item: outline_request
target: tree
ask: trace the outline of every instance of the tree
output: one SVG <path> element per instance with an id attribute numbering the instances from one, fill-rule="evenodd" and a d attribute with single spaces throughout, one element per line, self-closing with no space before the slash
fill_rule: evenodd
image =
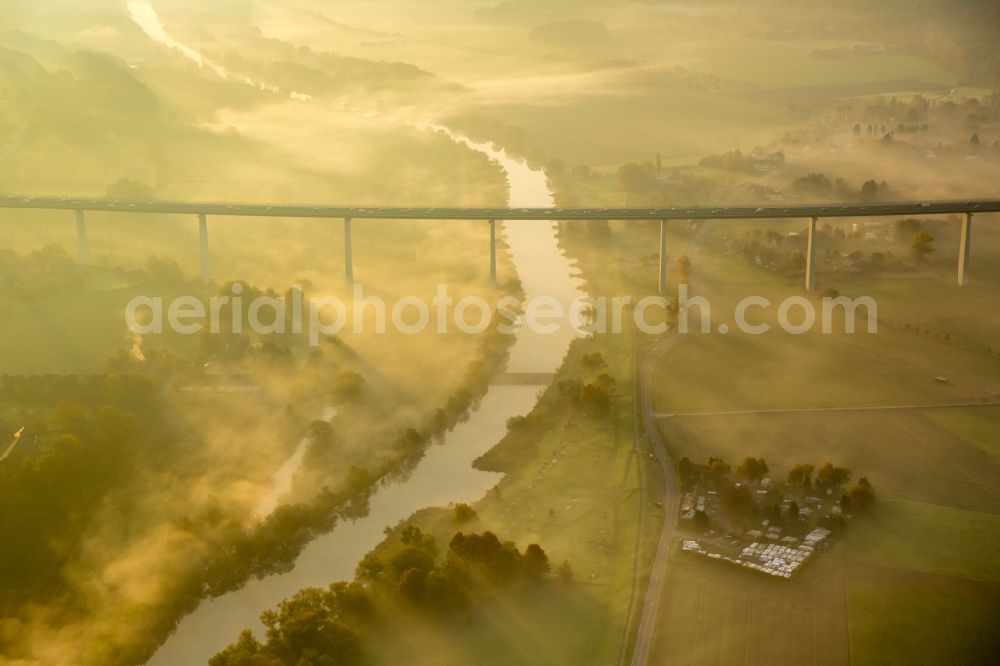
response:
<path id="1" fill-rule="evenodd" d="M 456 524 L 463 524 L 474 520 L 477 516 L 476 512 L 468 503 L 458 503 L 454 505 L 452 513 L 452 522 Z"/>
<path id="2" fill-rule="evenodd" d="M 731 468 L 729 464 L 725 463 L 723 459 L 719 458 L 710 457 L 708 461 L 708 467 L 709 471 L 716 475 L 721 476 L 731 473 Z"/>
<path id="3" fill-rule="evenodd" d="M 676 467 L 679 480 L 683 489 L 691 488 L 697 481 L 699 476 L 693 465 L 687 457 L 682 457 L 678 462 Z"/>
<path id="4" fill-rule="evenodd" d="M 183 271 L 177 262 L 171 259 L 151 255 L 146 262 L 146 270 L 152 282 L 160 284 L 177 284 L 184 281 Z"/>
<path id="5" fill-rule="evenodd" d="M 583 386 L 582 381 L 578 378 L 571 378 L 566 380 L 561 381 L 557 384 L 557 388 L 561 396 L 574 400 L 578 400 L 582 391 Z"/>
<path id="6" fill-rule="evenodd" d="M 761 458 L 746 457 L 737 467 L 737 473 L 747 479 L 755 482 L 760 480 L 769 471 L 765 460 Z"/>
<path id="7" fill-rule="evenodd" d="M 844 485 L 849 481 L 851 474 L 848 469 L 841 467 L 837 467 L 828 461 L 817 471 L 815 483 L 817 487 L 824 488 L 836 488 Z"/>
<path id="8" fill-rule="evenodd" d="M 901 235 L 907 233 L 917 233 L 920 229 L 921 221 L 918 219 L 910 218 L 896 220 L 896 226 L 897 232 Z"/>
<path id="9" fill-rule="evenodd" d="M 788 512 L 789 518 L 793 520 L 797 520 L 800 515 L 800 508 L 797 502 L 793 501 L 789 504 Z"/>
<path id="10" fill-rule="evenodd" d="M 691 268 L 691 261 L 687 255 L 681 255 L 677 261 L 677 269 L 678 279 L 681 284 L 686 284 L 689 280 Z"/>
<path id="11" fill-rule="evenodd" d="M 427 572 L 421 569 L 415 568 L 410 568 L 403 572 L 400 578 L 398 586 L 398 591 L 401 598 L 411 603 L 418 603 L 423 600 L 426 580 Z"/>
<path id="12" fill-rule="evenodd" d="M 284 662 L 273 656 L 264 653 L 264 646 L 258 641 L 250 630 L 243 630 L 236 642 L 209 659 L 209 666 L 283 666 Z"/>
<path id="13" fill-rule="evenodd" d="M 912 249 L 914 257 L 917 261 L 923 262 L 927 261 L 929 255 L 935 251 L 933 244 L 935 239 L 933 235 L 926 231 L 921 231 L 916 234 L 912 244 Z"/>
<path id="14" fill-rule="evenodd" d="M 693 520 L 693 524 L 696 529 L 703 532 L 710 527 L 710 520 L 708 516 L 704 511 L 699 510 L 694 512 Z"/>
<path id="15" fill-rule="evenodd" d="M 570 582 L 574 579 L 574 572 L 568 560 L 563 560 L 563 561 L 558 568 L 557 573 L 561 581 Z"/>
<path id="16" fill-rule="evenodd" d="M 69 401 L 62 401 L 56 405 L 51 418 L 52 424 L 62 432 L 67 433 L 82 434 L 88 420 L 86 409 L 77 403 Z"/>
<path id="17" fill-rule="evenodd" d="M 649 161 L 640 163 L 632 162 L 628 163 L 619 168 L 617 172 L 617 177 L 620 187 L 628 193 L 643 193 L 651 189 L 655 181 L 655 166 Z"/>
<path id="18" fill-rule="evenodd" d="M 385 571 L 385 563 L 377 556 L 372 552 L 368 552 L 356 566 L 355 577 L 360 580 L 373 582 L 380 580 Z"/>
<path id="19" fill-rule="evenodd" d="M 595 378 L 593 383 L 609 391 L 613 390 L 616 384 L 616 380 L 606 373 L 601 373 Z"/>
<path id="20" fill-rule="evenodd" d="M 861 199 L 864 201 L 872 201 L 878 197 L 879 190 L 877 182 L 874 180 L 866 180 L 862 186 L 860 192 Z"/>
<path id="21" fill-rule="evenodd" d="M 852 507 L 857 511 L 863 510 L 875 500 L 875 495 L 874 490 L 866 477 L 862 477 L 856 485 L 849 490 L 848 494 Z"/>
<path id="22" fill-rule="evenodd" d="M 589 236 L 595 239 L 605 239 L 609 237 L 611 233 L 611 229 L 608 220 L 593 220 L 588 224 L 586 225 Z"/>
<path id="23" fill-rule="evenodd" d="M 722 498 L 722 503 L 729 513 L 736 517 L 748 518 L 754 514 L 756 506 L 752 495 L 749 489 L 746 485 L 736 485 L 724 492 Z"/>
<path id="24" fill-rule="evenodd" d="M 829 178 L 823 172 L 813 172 L 803 176 L 799 177 L 792 182 L 792 189 L 798 192 L 816 196 L 828 196 L 832 190 L 832 183 Z"/>
<path id="25" fill-rule="evenodd" d="M 331 424 L 324 420 L 314 420 L 309 424 L 308 433 L 308 437 L 312 445 L 317 446 L 328 446 L 332 443 L 334 436 L 334 432 Z"/>
<path id="26" fill-rule="evenodd" d="M 594 383 L 583 386 L 580 395 L 580 406 L 585 415 L 597 417 L 606 416 L 610 410 L 610 396 L 605 388 Z"/>
<path id="27" fill-rule="evenodd" d="M 149 200 L 155 198 L 155 193 L 153 189 L 140 181 L 123 178 L 106 188 L 106 198 L 113 199 L 140 200 Z"/>
<path id="28" fill-rule="evenodd" d="M 809 464 L 797 464 L 788 472 L 787 480 L 790 485 L 806 487 L 807 488 L 811 486 L 811 477 L 814 467 Z"/>
<path id="29" fill-rule="evenodd" d="M 429 554 L 432 558 L 436 556 L 437 552 L 437 545 L 434 536 L 411 524 L 405 524 L 400 531 L 400 537 L 401 543 L 407 546 L 413 546 L 422 550 Z"/>
<path id="30" fill-rule="evenodd" d="M 349 465 L 344 484 L 345 489 L 349 495 L 354 496 L 369 490 L 372 484 L 371 476 L 366 468 L 356 465 Z"/>
<path id="31" fill-rule="evenodd" d="M 359 397 L 362 391 L 363 381 L 363 377 L 358 373 L 351 371 L 346 371 L 339 374 L 335 380 L 332 389 L 332 396 L 339 402 L 343 402 L 353 400 Z"/>
<path id="32" fill-rule="evenodd" d="M 550 566 L 548 558 L 543 549 L 537 544 L 530 544 L 525 550 L 522 556 L 521 562 L 524 573 L 528 578 L 537 579 L 542 577 L 550 571 Z"/>
<path id="33" fill-rule="evenodd" d="M 974 148 L 978 148 L 980 144 L 980 139 L 978 133 L 973 133 L 969 140 L 969 144 Z"/>
<path id="34" fill-rule="evenodd" d="M 417 569 L 425 573 L 434 569 L 434 557 L 424 549 L 413 545 L 405 545 L 397 549 L 388 559 L 388 569 L 396 581 L 400 580 L 404 573 L 412 569 Z"/>
<path id="35" fill-rule="evenodd" d="M 468 602 L 463 590 L 451 577 L 444 573 L 436 571 L 431 571 L 425 577 L 423 594 L 425 603 L 431 608 L 440 612 L 448 611 L 463 607 Z"/>
<path id="36" fill-rule="evenodd" d="M 472 577 L 492 586 L 498 586 L 508 583 L 520 572 L 521 556 L 513 543 L 500 541 L 494 533 L 487 531 L 480 534 L 464 534 L 460 532 L 453 537 L 449 545 L 448 556 L 448 565 L 454 569 L 472 574 Z"/>
<path id="37" fill-rule="evenodd" d="M 267 610 L 260 617 L 266 629 L 267 644 L 264 649 L 266 653 L 274 655 L 287 664 L 297 664 L 319 655 L 327 656 L 329 664 L 346 665 L 360 663 L 362 658 L 361 642 L 358 636 L 340 621 L 340 609 L 335 606 L 336 598 L 317 588 L 305 588 L 292 597 L 281 602 L 276 610 Z"/>

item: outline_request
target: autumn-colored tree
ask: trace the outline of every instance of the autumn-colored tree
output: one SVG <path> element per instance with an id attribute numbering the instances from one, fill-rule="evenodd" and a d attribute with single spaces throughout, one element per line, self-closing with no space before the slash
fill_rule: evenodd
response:
<path id="1" fill-rule="evenodd" d="M 911 247 L 914 257 L 918 261 L 925 262 L 935 250 L 933 246 L 935 238 L 932 234 L 926 231 L 920 231 L 915 236 Z"/>

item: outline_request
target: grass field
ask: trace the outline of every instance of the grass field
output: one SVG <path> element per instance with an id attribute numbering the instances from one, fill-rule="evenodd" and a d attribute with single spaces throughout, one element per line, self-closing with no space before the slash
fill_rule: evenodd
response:
<path id="1" fill-rule="evenodd" d="M 1000 584 L 1000 571 L 996 568 L 1000 557 L 1000 515 L 995 511 L 1000 502 L 994 504 L 994 513 L 964 510 L 945 505 L 895 500 L 886 500 L 874 506 L 872 512 L 856 522 L 844 541 L 843 553 L 846 557 L 875 564 L 890 563 L 897 567 L 920 572 Z"/>
<path id="2" fill-rule="evenodd" d="M 860 570 L 847 583 L 846 590 L 849 612 L 849 635 L 852 664 L 988 664 L 994 661 L 1000 647 L 997 630 L 1000 625 L 1000 605 L 997 601 L 1000 590 L 995 586 L 970 585 L 960 580 L 935 578 L 880 568 Z"/>
<path id="3" fill-rule="evenodd" d="M 604 652 L 603 639 L 607 610 L 588 584 L 566 584 L 553 581 L 536 588 L 522 587 L 502 594 L 478 609 L 471 620 L 450 625 L 410 616 L 397 616 L 391 641 L 375 641 L 372 651 L 375 664 L 395 664 L 427 658 L 439 666 L 464 666 L 471 664 L 494 666 L 544 666 L 611 663 L 596 657 Z"/>
<path id="4" fill-rule="evenodd" d="M 945 427 L 967 442 L 978 448 L 991 457 L 995 462 L 1000 463 L 1000 408 L 991 408 L 987 407 L 973 411 L 960 409 L 950 410 L 936 410 L 927 414 L 929 418 Z"/>
<path id="5" fill-rule="evenodd" d="M 850 664 L 846 607 L 840 567 L 829 561 L 817 560 L 793 585 L 772 580 L 743 570 L 695 557 L 675 555 L 671 558 L 660 608 L 659 630 L 655 638 L 650 664 L 670 663 L 715 665 L 746 664 Z"/>

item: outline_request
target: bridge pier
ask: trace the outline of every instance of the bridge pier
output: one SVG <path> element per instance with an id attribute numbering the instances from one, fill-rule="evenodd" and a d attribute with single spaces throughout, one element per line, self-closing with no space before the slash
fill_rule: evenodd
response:
<path id="1" fill-rule="evenodd" d="M 815 288 L 815 236 L 817 221 L 818 217 L 811 217 L 808 229 L 806 258 L 805 281 L 805 289 L 812 292 Z"/>
<path id="2" fill-rule="evenodd" d="M 971 251 L 971 235 L 972 213 L 966 213 L 962 222 L 958 266 L 957 282 L 959 286 L 967 286 L 969 275 L 969 263 Z"/>
<path id="3" fill-rule="evenodd" d="M 490 277 L 491 285 L 495 290 L 497 287 L 497 269 L 496 246 L 496 220 L 489 220 L 490 242 Z"/>
<path id="4" fill-rule="evenodd" d="M 658 287 L 658 294 L 662 297 L 666 297 L 667 287 L 667 259 L 666 250 L 667 246 L 666 231 L 667 219 L 660 219 L 660 226 L 659 264 Z"/>
<path id="5" fill-rule="evenodd" d="M 199 227 L 200 251 L 200 261 L 201 279 L 204 284 L 209 284 L 211 278 L 207 220 L 205 213 L 198 213 Z"/>
<path id="6" fill-rule="evenodd" d="M 78 248 L 78 261 L 81 265 L 85 265 L 89 263 L 89 246 L 87 237 L 85 220 L 84 215 L 84 211 L 79 209 L 75 211 Z"/>
<path id="7" fill-rule="evenodd" d="M 344 268 L 345 272 L 345 280 L 348 287 L 353 287 L 354 283 L 353 266 L 352 237 L 352 218 L 344 218 L 344 242 L 345 264 Z"/>

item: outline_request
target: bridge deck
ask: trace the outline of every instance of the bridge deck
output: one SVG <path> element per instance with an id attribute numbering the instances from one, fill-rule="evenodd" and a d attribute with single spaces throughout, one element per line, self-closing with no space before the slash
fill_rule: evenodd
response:
<path id="1" fill-rule="evenodd" d="M 486 220 L 541 220 L 736 219 L 823 218 L 877 216 L 902 216 L 968 213 L 1000 212 L 1000 199 L 987 199 L 828 204 L 802 204 L 752 207 L 622 208 L 439 208 L 253 204 L 199 202 L 133 201 L 60 197 L 54 198 L 6 195 L 0 195 L 0 208 L 96 211 L 172 214 L 196 214 L 220 216 L 307 218 Z"/>

